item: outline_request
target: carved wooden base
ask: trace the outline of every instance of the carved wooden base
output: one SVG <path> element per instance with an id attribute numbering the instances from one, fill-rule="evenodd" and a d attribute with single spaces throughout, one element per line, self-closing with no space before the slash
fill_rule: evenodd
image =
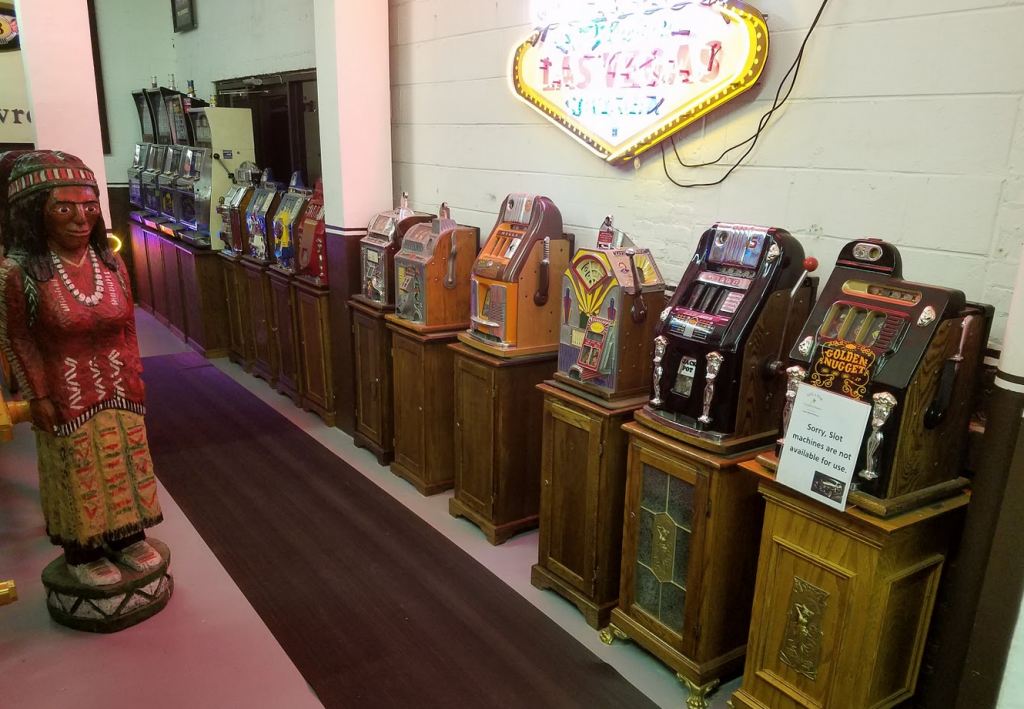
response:
<path id="1" fill-rule="evenodd" d="M 99 587 L 82 585 L 70 572 L 63 555 L 49 564 L 42 573 L 42 580 L 47 593 L 47 609 L 53 620 L 62 625 L 78 630 L 100 633 L 113 633 L 135 625 L 153 616 L 165 607 L 173 592 L 173 579 L 168 572 L 170 553 L 166 545 L 150 536 L 148 541 L 162 557 L 163 563 L 158 569 L 148 572 L 138 572 L 119 565 L 123 580 L 117 585 Z"/>
<path id="2" fill-rule="evenodd" d="M 374 454 L 380 465 L 387 466 L 392 462 L 393 456 L 393 451 L 387 450 L 357 431 L 353 435 L 354 443 L 357 447 L 365 449 Z"/>
<path id="3" fill-rule="evenodd" d="M 432 496 L 454 488 L 454 476 L 447 480 L 434 482 L 427 482 L 397 461 L 391 462 L 391 469 L 392 473 L 412 484 L 421 495 L 426 496 Z"/>
<path id="4" fill-rule="evenodd" d="M 507 359 L 520 357 L 533 356 L 557 352 L 559 347 L 557 342 L 552 345 L 547 345 L 528 347 L 515 347 L 506 349 L 474 336 L 468 332 L 459 333 L 459 340 L 463 343 L 493 356 Z"/>
<path id="5" fill-rule="evenodd" d="M 687 709 L 707 709 L 709 705 L 705 698 L 716 689 L 720 681 L 716 679 L 702 685 L 698 685 L 692 682 L 681 674 L 677 674 L 677 679 L 685 685 L 689 693 L 686 703 Z"/>
<path id="6" fill-rule="evenodd" d="M 484 533 L 489 543 L 495 546 L 503 544 L 516 534 L 536 528 L 539 523 L 539 515 L 535 515 L 503 524 L 496 525 L 485 517 L 463 504 L 456 498 L 451 498 L 449 502 L 449 512 L 451 516 L 464 518 L 479 527 Z"/>
<path id="7" fill-rule="evenodd" d="M 534 587 L 545 590 L 551 590 L 562 596 L 575 605 L 584 616 L 588 625 L 596 630 L 600 630 L 609 624 L 612 610 L 617 606 L 617 598 L 603 605 L 599 605 L 582 593 L 572 585 L 540 564 L 536 564 L 532 567 L 531 582 Z"/>
<path id="8" fill-rule="evenodd" d="M 615 640 L 629 641 L 630 637 L 619 628 L 613 624 L 609 624 L 606 628 L 602 629 L 599 633 L 599 637 L 602 642 L 607 645 L 612 645 Z"/>
<path id="9" fill-rule="evenodd" d="M 744 437 L 728 436 L 718 440 L 700 437 L 650 412 L 650 407 L 646 406 L 635 414 L 636 420 L 646 426 L 660 433 L 697 448 L 711 452 L 721 456 L 728 457 L 773 444 L 778 436 L 778 431 L 774 430 Z"/>

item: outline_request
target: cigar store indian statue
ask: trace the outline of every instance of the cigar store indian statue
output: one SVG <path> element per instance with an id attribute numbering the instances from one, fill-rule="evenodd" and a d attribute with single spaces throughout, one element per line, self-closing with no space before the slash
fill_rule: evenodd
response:
<path id="1" fill-rule="evenodd" d="M 53 543 L 63 547 L 70 585 L 113 588 L 156 571 L 166 563 L 144 531 L 163 520 L 144 421 L 145 398 L 129 280 L 123 261 L 108 245 L 95 176 L 78 158 L 62 152 L 33 151 L 6 158 L 6 180 L 0 180 L 0 233 L 5 258 L 0 265 L 0 343 L 24 399 L 29 401 L 35 430 L 41 498 L 47 533 Z M 66 601 L 67 591 L 48 601 L 72 616 L 84 601 Z M 112 614 L 116 603 L 91 609 Z M 122 610 L 134 596 L 123 594 Z"/>

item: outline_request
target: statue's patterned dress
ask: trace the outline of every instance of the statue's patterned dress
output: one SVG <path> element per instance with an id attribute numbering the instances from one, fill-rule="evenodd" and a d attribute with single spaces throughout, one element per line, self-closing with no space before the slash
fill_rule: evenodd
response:
<path id="1" fill-rule="evenodd" d="M 55 275 L 47 281 L 37 282 L 10 257 L 0 264 L 0 341 L 25 399 L 49 397 L 56 409 L 58 424 L 54 431 L 36 431 L 41 496 L 47 531 L 54 544 L 86 550 L 133 535 L 160 522 L 162 517 L 144 423 L 145 399 L 131 293 L 124 264 L 117 256 L 117 273 L 103 264 L 90 247 L 81 264 L 70 264 L 52 255 Z"/>

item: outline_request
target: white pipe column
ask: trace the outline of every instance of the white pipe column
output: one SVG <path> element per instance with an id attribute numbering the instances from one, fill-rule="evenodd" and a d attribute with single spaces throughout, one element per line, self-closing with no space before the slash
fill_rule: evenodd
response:
<path id="1" fill-rule="evenodd" d="M 391 138 L 389 8 L 388 0 L 314 0 L 315 37 L 318 81 L 318 105 L 327 232 L 332 353 L 338 427 L 350 433 L 354 432 L 354 374 L 351 325 L 346 302 L 358 288 L 358 240 L 365 235 L 370 216 L 392 206 L 392 161 Z"/>
<path id="2" fill-rule="evenodd" d="M 19 25 L 26 80 L 38 148 L 64 151 L 79 157 L 95 172 L 100 192 L 100 200 L 108 230 L 111 218 L 107 190 L 88 10 L 86 0 L 16 0 L 16 12 Z"/>

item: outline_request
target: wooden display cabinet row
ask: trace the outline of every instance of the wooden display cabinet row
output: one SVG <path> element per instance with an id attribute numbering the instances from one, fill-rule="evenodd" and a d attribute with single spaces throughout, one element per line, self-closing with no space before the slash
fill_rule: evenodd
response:
<path id="1" fill-rule="evenodd" d="M 552 376 L 557 365 L 557 353 L 510 358 L 495 357 L 461 343 L 450 345 L 455 353 L 455 493 L 449 504 L 450 515 L 463 517 L 480 527 L 491 544 L 502 544 L 515 534 L 536 527 L 539 519 L 541 449 L 543 400 L 537 385 Z"/>
<path id="2" fill-rule="evenodd" d="M 162 253 L 162 263 L 164 274 L 164 286 L 166 290 L 166 309 L 164 312 L 169 330 L 181 339 L 187 341 L 187 327 L 183 295 L 181 272 L 177 246 L 174 242 L 163 236 L 158 236 L 160 249 Z"/>
<path id="3" fill-rule="evenodd" d="M 392 332 L 387 326 L 386 315 L 391 311 L 374 308 L 353 299 L 347 303 L 351 311 L 355 358 L 355 394 L 356 430 L 353 437 L 356 445 L 371 451 L 382 465 L 389 465 L 394 453 L 394 402 L 392 396 L 393 363 L 392 356 Z"/>
<path id="4" fill-rule="evenodd" d="M 252 375 L 265 379 L 271 387 L 277 387 L 279 355 L 273 331 L 273 303 L 268 266 L 244 256 L 242 262 L 242 271 L 245 279 L 253 336 L 253 356 Z"/>
<path id="5" fill-rule="evenodd" d="M 152 289 L 152 304 L 154 317 L 165 326 L 169 326 L 168 314 L 168 303 L 164 262 L 164 253 L 161 246 L 162 239 L 156 232 L 145 230 L 146 250 Z"/>
<path id="6" fill-rule="evenodd" d="M 321 416 L 328 425 L 333 427 L 336 422 L 335 395 L 331 351 L 331 341 L 329 307 L 329 290 L 325 287 L 317 286 L 299 278 L 294 281 L 295 306 L 299 344 L 299 368 L 301 375 L 302 407 Z"/>
<path id="7" fill-rule="evenodd" d="M 555 591 L 575 604 L 595 630 L 608 625 L 612 610 L 618 603 L 628 445 L 628 437 L 622 426 L 633 418 L 634 412 L 648 401 L 647 397 L 614 403 L 599 403 L 577 389 L 571 390 L 554 382 L 545 382 L 538 387 L 544 397 L 539 554 L 538 563 L 532 568 L 531 581 L 534 586 Z"/>
<path id="8" fill-rule="evenodd" d="M 134 263 L 137 287 L 134 295 L 138 306 L 150 314 L 154 313 L 153 304 L 153 295 L 148 254 L 147 250 L 146 233 L 142 225 L 132 217 L 129 221 L 129 234 L 132 244 L 132 256 Z"/>
<path id="9" fill-rule="evenodd" d="M 764 502 L 758 494 L 758 478 L 738 466 L 756 455 L 756 451 L 725 458 L 684 444 L 633 422 L 623 426 L 630 439 L 626 489 L 619 604 L 612 612 L 610 627 L 601 633 L 603 641 L 631 638 L 673 669 L 691 693 L 686 706 L 696 709 L 707 707 L 705 697 L 720 681 L 740 674 L 745 654 Z"/>
<path id="10" fill-rule="evenodd" d="M 243 367 L 246 372 L 250 372 L 255 359 L 254 342 L 248 296 L 248 286 L 240 256 L 231 252 L 223 251 L 218 254 L 222 262 L 222 272 L 226 305 L 229 359 L 233 362 Z"/>
<path id="11" fill-rule="evenodd" d="M 386 317 L 392 334 L 394 405 L 394 459 L 391 465 L 392 472 L 409 482 L 424 496 L 433 495 L 452 488 L 454 484 L 454 351 L 447 346 L 457 340 L 458 331 L 429 331 L 393 314 Z"/>
<path id="12" fill-rule="evenodd" d="M 226 298 L 220 261 L 215 252 L 195 248 L 187 244 L 176 244 L 181 278 L 183 309 L 188 344 L 203 356 L 211 359 L 227 356 L 229 351 L 227 314 L 224 307 Z"/>
<path id="13" fill-rule="evenodd" d="M 303 384 L 296 303 L 294 277 L 290 274 L 271 266 L 268 272 L 271 301 L 270 315 L 271 319 L 270 330 L 278 356 L 278 373 L 276 387 L 278 392 L 287 396 L 298 406 L 302 405 Z"/>

